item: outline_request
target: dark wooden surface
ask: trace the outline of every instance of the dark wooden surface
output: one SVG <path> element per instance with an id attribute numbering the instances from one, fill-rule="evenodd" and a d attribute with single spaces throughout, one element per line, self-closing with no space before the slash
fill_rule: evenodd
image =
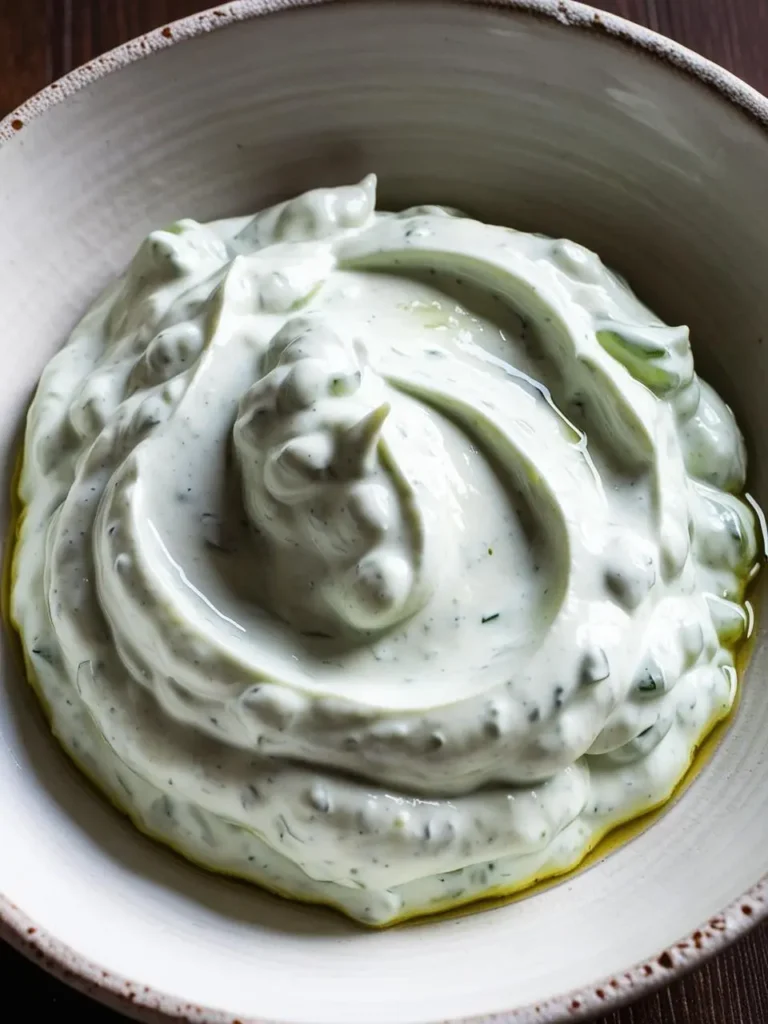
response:
<path id="1" fill-rule="evenodd" d="M 96 55 L 140 33 L 211 6 L 203 0 L 0 0 L 0 117 L 55 78 Z M 608 1015 L 600 1024 L 768 1024 L 768 926 L 764 926 L 681 981 L 625 1009 Z M 597 0 L 598 5 L 669 35 L 732 70 L 761 91 L 768 93 L 768 0 Z M 3 983 L 2 1021 L 45 1021 L 69 1011 L 77 1024 L 118 1024 L 123 1018 L 98 1006 L 49 977 L 7 947 L 0 945 L 0 979 Z"/>

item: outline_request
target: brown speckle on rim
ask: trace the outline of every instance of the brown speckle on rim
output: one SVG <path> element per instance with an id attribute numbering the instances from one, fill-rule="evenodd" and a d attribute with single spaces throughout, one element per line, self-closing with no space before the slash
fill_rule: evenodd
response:
<path id="1" fill-rule="evenodd" d="M 610 982 L 610 986 L 615 989 L 617 989 L 620 987 L 620 983 L 617 979 L 613 978 Z"/>
<path id="2" fill-rule="evenodd" d="M 751 916 L 753 913 L 753 909 L 749 904 L 744 904 L 741 908 L 742 913 L 747 916 Z"/>
<path id="3" fill-rule="evenodd" d="M 165 26 L 162 30 L 161 33 L 164 37 L 169 39 L 173 38 L 173 34 L 171 29 L 169 26 Z"/>
<path id="4" fill-rule="evenodd" d="M 217 10 L 213 10 L 213 14 L 218 17 L 225 17 L 227 16 L 225 11 Z"/>
<path id="5" fill-rule="evenodd" d="M 599 999 L 604 1000 L 606 997 L 605 991 L 602 989 L 596 989 L 596 994 Z"/>
<path id="6" fill-rule="evenodd" d="M 35 927 L 29 927 L 27 930 L 27 934 L 31 936 L 35 934 L 37 930 Z"/>
<path id="7" fill-rule="evenodd" d="M 22 130 L 24 123 L 20 118 L 15 118 L 11 123 L 12 128 L 16 131 Z"/>
<path id="8" fill-rule="evenodd" d="M 571 1004 L 570 1008 L 575 1011 L 576 1010 L 580 1009 L 581 1005 L 581 1003 L 578 999 L 574 999 L 571 1003 Z"/>
<path id="9" fill-rule="evenodd" d="M 649 964 L 645 964 L 643 968 L 643 973 L 645 976 L 649 976 L 653 973 L 653 969 L 651 965 Z"/>
<path id="10" fill-rule="evenodd" d="M 657 962 L 658 962 L 660 966 L 668 970 L 673 968 L 674 964 L 672 957 L 668 951 L 666 951 L 660 955 Z"/>
<path id="11" fill-rule="evenodd" d="M 725 931 L 727 927 L 725 920 L 721 917 L 716 917 L 709 921 L 710 926 L 713 930 L 720 931 Z"/>

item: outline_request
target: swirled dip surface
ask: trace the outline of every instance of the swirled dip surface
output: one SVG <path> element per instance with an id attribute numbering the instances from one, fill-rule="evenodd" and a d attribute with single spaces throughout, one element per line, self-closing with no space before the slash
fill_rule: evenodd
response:
<path id="1" fill-rule="evenodd" d="M 312 192 L 252 217 L 203 225 L 187 219 L 146 238 L 125 275 L 100 298 L 44 373 L 29 415 L 20 493 L 25 507 L 16 553 L 13 610 L 33 677 L 63 745 L 140 827 L 198 861 L 298 897 L 332 903 L 363 922 L 380 923 L 516 888 L 572 866 L 608 828 L 668 799 L 702 737 L 731 708 L 737 685 L 732 649 L 748 625 L 743 590 L 758 557 L 754 514 L 739 497 L 746 469 L 742 440 L 729 408 L 694 373 L 687 328 L 663 325 L 596 256 L 578 245 L 483 224 L 437 206 L 376 214 L 374 177 L 357 186 Z"/>

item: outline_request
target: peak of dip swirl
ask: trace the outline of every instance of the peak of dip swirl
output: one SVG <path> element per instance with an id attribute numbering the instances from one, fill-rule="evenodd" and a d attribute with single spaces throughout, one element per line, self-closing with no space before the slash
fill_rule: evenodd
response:
<path id="1" fill-rule="evenodd" d="M 354 187 L 317 190 L 251 217 L 202 225 L 187 219 L 148 236 L 124 276 L 107 289 L 45 370 L 29 414 L 20 491 L 25 508 L 15 554 L 12 602 L 30 673 L 64 747 L 139 827 L 197 861 L 293 896 L 334 904 L 361 921 L 379 924 L 516 888 L 574 865 L 606 829 L 667 800 L 703 737 L 732 707 L 737 685 L 733 650 L 749 626 L 744 591 L 759 559 L 755 516 L 744 500 L 745 448 L 729 407 L 694 374 L 687 328 L 663 325 L 594 254 L 574 243 L 488 226 L 439 206 L 375 213 L 375 178 Z"/>

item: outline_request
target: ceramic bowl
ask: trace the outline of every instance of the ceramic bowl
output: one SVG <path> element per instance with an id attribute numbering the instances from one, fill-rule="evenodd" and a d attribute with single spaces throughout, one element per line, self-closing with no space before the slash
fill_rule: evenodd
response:
<path id="1" fill-rule="evenodd" d="M 690 323 L 698 367 L 733 405 L 751 443 L 751 490 L 768 505 L 768 101 L 717 67 L 654 34 L 583 6 L 552 0 L 489 3 L 245 0 L 166 27 L 105 56 L 47 89 L 0 124 L 0 237 L 3 370 L 0 380 L 0 454 L 9 480 L 25 407 L 40 371 L 105 281 L 122 268 L 147 230 L 179 217 L 211 218 L 248 211 L 315 185 L 349 182 L 377 170 L 384 204 L 449 203 L 496 221 L 579 240 L 625 274 L 646 302 L 668 321 Z M 138 834 L 89 787 L 59 751 L 18 669 L 6 635 L 0 701 L 0 884 L 5 937 L 75 984 L 141 1019 L 306 1024 L 408 1024 L 469 1018 L 529 1024 L 586 1018 L 667 980 L 741 933 L 765 913 L 768 863 L 768 690 L 768 608 L 758 596 L 758 630 L 740 707 L 719 749 L 688 791 L 651 828 L 594 866 L 543 892 L 500 908 L 383 932 L 366 932 L 328 911 L 296 905 L 199 871 Z M 0 526 L 8 534 L 8 486 L 3 485 Z"/>

